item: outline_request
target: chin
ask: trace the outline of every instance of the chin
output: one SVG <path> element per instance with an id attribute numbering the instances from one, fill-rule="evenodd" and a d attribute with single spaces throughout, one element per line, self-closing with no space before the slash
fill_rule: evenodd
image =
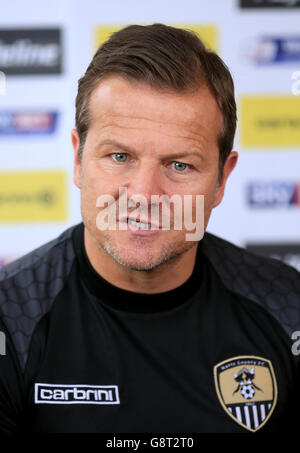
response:
<path id="1" fill-rule="evenodd" d="M 173 243 L 170 247 L 166 246 L 166 245 L 155 252 L 153 248 L 141 249 L 142 248 L 128 250 L 128 248 L 118 247 L 113 247 L 111 244 L 107 243 L 103 245 L 103 249 L 117 262 L 121 265 L 130 269 L 140 271 L 151 271 L 156 269 L 168 262 L 179 257 L 189 250 L 194 245 L 191 243 L 175 247 Z"/>
<path id="2" fill-rule="evenodd" d="M 159 266 L 169 258 L 162 257 L 154 257 L 152 252 L 151 254 L 144 252 L 146 253 L 140 252 L 128 253 L 128 250 L 123 253 L 107 245 L 103 247 L 106 252 L 116 261 L 121 265 L 130 269 L 140 271 L 149 271 L 154 269 Z"/>

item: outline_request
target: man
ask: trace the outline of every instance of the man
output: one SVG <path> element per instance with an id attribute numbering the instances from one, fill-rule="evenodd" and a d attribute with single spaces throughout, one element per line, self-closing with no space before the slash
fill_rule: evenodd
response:
<path id="1" fill-rule="evenodd" d="M 76 128 L 71 132 L 74 151 L 74 182 L 80 188 L 83 223 L 64 232 L 60 237 L 3 269 L 0 275 L 1 330 L 6 337 L 6 355 L 0 356 L 0 431 L 5 432 L 23 431 L 44 432 L 232 432 L 292 430 L 300 427 L 297 418 L 299 364 L 291 349 L 290 335 L 299 328 L 300 298 L 299 273 L 277 261 L 257 257 L 211 234 L 189 236 L 191 223 L 178 221 L 196 218 L 195 227 L 206 229 L 211 212 L 222 200 L 226 182 L 237 161 L 237 154 L 232 148 L 236 124 L 236 112 L 232 80 L 227 68 L 217 55 L 206 49 L 193 33 L 159 24 L 148 26 L 130 26 L 116 33 L 99 49 L 79 84 L 76 102 Z"/>

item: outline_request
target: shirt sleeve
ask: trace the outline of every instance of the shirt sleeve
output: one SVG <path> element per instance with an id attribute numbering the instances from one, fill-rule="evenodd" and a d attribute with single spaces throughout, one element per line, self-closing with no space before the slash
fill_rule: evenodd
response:
<path id="1" fill-rule="evenodd" d="M 0 433 L 12 433 L 21 432 L 24 424 L 24 417 L 23 412 L 24 390 L 23 379 L 21 369 L 15 349 L 9 334 L 4 324 L 0 318 Z"/>

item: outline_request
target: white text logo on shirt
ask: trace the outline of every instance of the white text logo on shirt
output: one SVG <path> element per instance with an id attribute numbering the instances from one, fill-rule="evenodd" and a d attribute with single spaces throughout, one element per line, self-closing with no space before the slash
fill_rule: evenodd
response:
<path id="1" fill-rule="evenodd" d="M 57 384 L 35 383 L 35 403 L 38 404 L 120 404 L 118 386 L 114 385 L 103 385 L 99 386 L 95 385 L 63 385 Z"/>

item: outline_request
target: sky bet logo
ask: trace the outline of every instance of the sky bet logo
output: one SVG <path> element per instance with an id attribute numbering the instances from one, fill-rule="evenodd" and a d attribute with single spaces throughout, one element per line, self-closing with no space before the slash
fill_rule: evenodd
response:
<path id="1" fill-rule="evenodd" d="M 257 39 L 253 44 L 248 52 L 250 60 L 257 64 L 262 65 L 274 64 L 281 63 L 296 63 L 300 62 L 300 35 L 295 36 L 283 37 L 268 36 L 262 37 Z"/>
<path id="2" fill-rule="evenodd" d="M 51 134 L 55 132 L 57 126 L 58 112 L 40 111 L 25 111 L 0 111 L 0 135 L 28 135 Z"/>
<path id="3" fill-rule="evenodd" d="M 255 208 L 285 208 L 293 206 L 297 206 L 300 207 L 300 183 L 282 182 L 279 181 L 265 182 L 256 181 L 258 182 L 248 183 L 246 190 L 247 202 L 250 207 Z"/>

